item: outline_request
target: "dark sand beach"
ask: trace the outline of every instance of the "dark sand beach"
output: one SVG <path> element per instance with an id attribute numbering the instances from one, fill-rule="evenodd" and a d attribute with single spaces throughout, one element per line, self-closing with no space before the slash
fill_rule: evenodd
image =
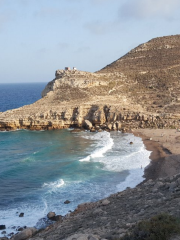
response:
<path id="1" fill-rule="evenodd" d="M 149 178 L 154 180 L 158 178 L 170 176 L 177 174 L 180 172 L 180 132 L 175 129 L 139 129 L 135 131 L 134 130 L 133 134 L 142 138 L 147 150 L 152 151 L 151 155 L 150 156 L 151 162 L 149 166 L 145 168 L 145 174 L 146 182 Z"/>

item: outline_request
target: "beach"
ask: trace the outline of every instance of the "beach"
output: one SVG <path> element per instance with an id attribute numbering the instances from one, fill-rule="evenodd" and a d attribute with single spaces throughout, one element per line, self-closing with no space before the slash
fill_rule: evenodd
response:
<path id="1" fill-rule="evenodd" d="M 106 239 L 119 238 L 129 231 L 138 222 L 142 220 L 148 219 L 158 214 L 165 213 L 180 217 L 179 203 L 180 199 L 179 193 L 180 187 L 180 165 L 178 149 L 179 149 L 179 141 L 180 133 L 173 129 L 139 129 L 132 132 L 136 136 L 141 137 L 147 150 L 152 151 L 150 156 L 151 162 L 144 170 L 144 174 L 145 180 L 139 184 L 134 188 L 126 188 L 126 190 L 115 193 L 104 199 L 94 202 L 81 204 L 66 218 L 60 223 L 56 223 L 48 227 L 43 231 L 31 239 L 38 240 L 40 238 L 48 240 L 52 239 L 82 239 L 80 238 L 88 239 L 92 236 L 96 239 Z"/>
<path id="2" fill-rule="evenodd" d="M 110 192 L 104 200 L 100 197 L 95 201 L 90 200 L 87 204 L 86 198 L 82 203 L 77 206 L 75 210 L 65 215 L 62 222 L 57 222 L 47 227 L 39 234 L 32 239 L 39 239 L 39 237 L 50 240 L 53 234 L 53 239 L 65 239 L 66 237 L 75 233 L 84 234 L 95 234 L 108 239 L 111 235 L 118 236 L 122 236 L 133 225 L 139 221 L 153 216 L 159 213 L 164 212 L 179 216 L 180 211 L 177 211 L 177 204 L 179 200 L 178 190 L 180 186 L 180 171 L 179 144 L 180 133 L 174 129 L 139 129 L 129 134 L 123 134 L 119 132 L 112 132 L 113 136 L 114 146 L 111 151 L 116 152 L 119 138 L 119 134 L 122 135 L 121 141 L 124 141 L 123 149 L 128 148 L 141 147 L 136 149 L 137 153 L 137 157 L 133 154 L 127 163 L 127 157 L 125 161 L 131 168 L 135 163 L 135 169 L 130 171 L 130 175 L 125 178 L 127 183 L 129 177 L 133 179 L 134 186 L 128 185 L 128 187 L 123 189 L 120 188 L 112 194 Z M 145 152 L 141 150 L 142 140 L 146 149 L 151 152 L 150 157 L 150 164 L 147 166 L 147 159 L 143 158 Z M 139 171 L 144 172 L 144 181 L 135 183 L 136 178 L 139 178 Z M 112 187 L 110 183 L 103 185 L 101 181 L 101 188 L 107 191 L 109 186 Z M 87 157 L 83 161 L 79 161 L 80 164 L 88 164 Z M 56 200 L 58 206 L 60 207 L 59 194 Z M 91 195 L 95 185 L 94 181 L 91 189 Z M 104 132 L 106 141 L 109 133 Z M 99 136 L 97 135 L 88 134 L 92 137 Z M 111 155 L 111 163 L 115 156 Z M 119 174 L 114 172 L 111 177 Z M 52 193 L 54 198 L 57 191 Z M 102 151 L 106 145 L 98 150 Z M 99 140 L 103 140 L 102 135 Z M 64 209 L 64 204 L 60 206 Z M 82 131 L 78 134 L 84 134 Z M 88 138 L 86 133 L 84 137 Z M 52 188 L 52 182 L 49 187 Z M 46 134 L 51 132 L 43 132 Z M 133 144 L 129 144 L 131 140 Z M 136 169 L 138 165 L 140 169 Z M 53 182 L 53 187 L 56 185 Z M 47 186 L 47 183 L 42 186 Z M 90 155 L 97 153 L 97 151 Z M 118 157 L 120 152 L 118 150 Z M 41 134 L 37 132 L 35 134 Z M 109 160 L 105 158 L 105 161 Z M 71 188 L 71 192 L 74 193 Z M 143 155 L 140 154 L 142 151 Z M 62 186 L 58 189 L 60 190 Z"/>
<path id="3" fill-rule="evenodd" d="M 0 190 L 1 194 L 0 199 L 0 213 L 3 223 L 6 227 L 7 234 L 14 232 L 20 227 L 25 225 L 29 227 L 44 228 L 46 225 L 46 216 L 48 212 L 52 211 L 64 216 L 70 211 L 72 211 L 80 204 L 86 202 L 95 202 L 117 192 L 123 191 L 128 187 L 133 188 L 144 180 L 143 176 L 145 167 L 149 165 L 149 161 L 150 152 L 145 149 L 142 139 L 131 134 L 118 131 L 107 132 L 107 131 L 92 133 L 88 131 L 73 132 L 72 129 L 63 130 L 49 131 L 31 131 L 23 130 L 8 132 L 0 132 L 0 150 L 1 154 L 0 159 L 0 173 L 1 185 Z M 24 218 L 19 217 L 19 213 L 24 213 Z M 71 201 L 68 205 L 63 203 L 67 200 Z M 132 140 L 133 144 L 129 144 Z"/>
<path id="4" fill-rule="evenodd" d="M 149 178 L 150 179 L 156 180 L 155 179 L 174 175 L 179 173 L 180 171 L 180 132 L 175 129 L 139 129 L 135 131 L 133 131 L 133 135 L 141 137 L 147 150 L 152 151 L 151 155 L 150 156 L 151 162 L 149 166 L 145 168 L 144 174 L 146 182 Z"/>

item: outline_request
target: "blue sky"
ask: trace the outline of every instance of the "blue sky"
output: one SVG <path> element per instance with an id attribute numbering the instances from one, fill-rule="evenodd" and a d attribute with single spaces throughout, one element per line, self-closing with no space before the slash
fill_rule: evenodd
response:
<path id="1" fill-rule="evenodd" d="M 64 69 L 65 66 L 76 67 L 80 70 L 93 72 L 98 70 L 118 59 L 134 47 L 155 37 L 180 34 L 180 0 L 0 0 L 0 83 L 23 82 L 48 82 L 54 78 L 55 69 Z"/>

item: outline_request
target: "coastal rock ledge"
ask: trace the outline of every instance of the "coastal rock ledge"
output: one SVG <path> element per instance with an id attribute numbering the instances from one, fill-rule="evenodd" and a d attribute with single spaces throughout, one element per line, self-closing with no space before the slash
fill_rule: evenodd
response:
<path id="1" fill-rule="evenodd" d="M 38 130 L 47 129 L 59 129 L 73 127 L 82 127 L 86 126 L 85 121 L 88 120 L 92 125 L 92 130 L 98 130 L 99 128 L 111 130 L 122 130 L 136 128 L 179 128 L 180 122 L 180 35 L 162 37 L 153 39 L 146 43 L 142 44 L 128 53 L 124 56 L 95 73 L 86 72 L 75 70 L 56 70 L 55 77 L 52 81 L 48 83 L 42 93 L 42 99 L 30 105 L 0 113 L 0 131 L 22 129 Z"/>

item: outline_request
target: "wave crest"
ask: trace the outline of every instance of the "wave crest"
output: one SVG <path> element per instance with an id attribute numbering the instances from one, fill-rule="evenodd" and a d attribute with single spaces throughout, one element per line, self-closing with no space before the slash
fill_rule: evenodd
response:
<path id="1" fill-rule="evenodd" d="M 43 187 L 53 188 L 53 189 L 62 187 L 65 183 L 63 179 L 59 179 L 61 180 L 58 180 L 54 182 L 44 183 L 42 187 L 45 188 Z"/>
<path id="2" fill-rule="evenodd" d="M 94 158 L 97 158 L 104 157 L 104 155 L 107 151 L 111 149 L 114 143 L 112 138 L 110 137 L 110 133 L 108 132 L 102 132 L 87 136 L 82 136 L 87 139 L 87 138 L 92 140 L 96 140 L 97 141 L 97 145 L 96 148 L 91 154 L 84 158 L 80 160 L 78 160 L 82 162 L 89 161 Z"/>

